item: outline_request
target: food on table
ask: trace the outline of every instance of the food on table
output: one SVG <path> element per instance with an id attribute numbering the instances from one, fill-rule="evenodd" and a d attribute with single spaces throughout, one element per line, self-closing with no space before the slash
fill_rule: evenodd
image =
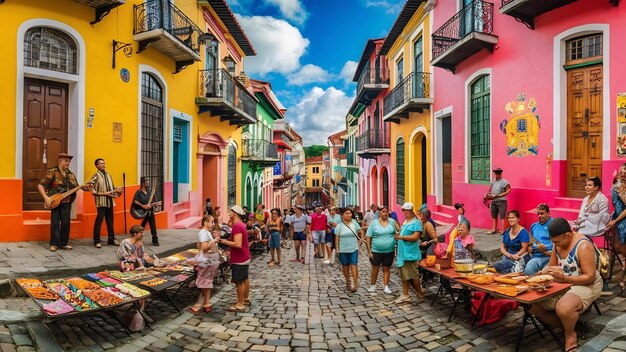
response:
<path id="1" fill-rule="evenodd" d="M 479 263 L 477 263 L 473 265 L 473 272 L 476 274 L 484 274 L 487 270 L 487 264 Z"/>
<path id="2" fill-rule="evenodd" d="M 126 301 L 131 299 L 133 298 L 129 295 L 125 294 L 121 292 L 117 288 L 113 287 L 104 287 L 106 288 L 102 288 L 102 290 L 121 299 L 122 301 Z"/>
<path id="3" fill-rule="evenodd" d="M 167 280 L 165 279 L 159 278 L 155 278 L 153 279 L 141 282 L 140 284 L 146 286 L 153 287 L 158 286 L 162 284 L 167 283 Z"/>
<path id="4" fill-rule="evenodd" d="M 109 277 L 102 272 L 100 273 L 91 273 L 84 275 L 83 274 L 83 278 L 87 279 L 87 280 L 95 282 L 107 277 Z"/>
<path id="5" fill-rule="evenodd" d="M 468 277 L 469 281 L 473 283 L 480 284 L 486 284 L 493 283 L 494 281 L 494 275 L 490 274 L 469 274 Z"/>
<path id="6" fill-rule="evenodd" d="M 100 286 L 99 285 L 81 278 L 76 277 L 65 280 L 69 283 L 74 286 L 79 290 L 84 291 L 96 290 L 100 288 Z"/>
<path id="7" fill-rule="evenodd" d="M 135 298 L 144 296 L 149 295 L 149 292 L 145 290 L 139 288 L 131 284 L 125 283 L 124 283 L 114 286 L 122 293 L 130 295 Z"/>
<path id="8" fill-rule="evenodd" d="M 107 277 L 98 281 L 98 284 L 105 287 L 111 287 L 121 283 L 123 282 L 116 279 L 108 277 Z"/>
<path id="9" fill-rule="evenodd" d="M 554 277 L 551 275 L 546 275 L 538 275 L 531 277 L 526 280 L 526 282 L 531 283 L 542 283 L 552 281 L 554 280 Z"/>
<path id="10" fill-rule="evenodd" d="M 49 289 L 44 287 L 39 286 L 41 287 L 30 287 L 26 288 L 26 290 L 33 298 L 40 299 L 51 300 L 55 300 L 59 298 L 57 294 Z"/>
<path id="11" fill-rule="evenodd" d="M 61 298 L 71 305 L 77 310 L 80 311 L 98 308 L 99 306 L 89 298 L 84 296 L 81 291 L 71 284 L 66 285 L 59 283 L 54 284 L 49 284 L 50 289 L 57 293 Z"/>
<path id="12" fill-rule="evenodd" d="M 51 315 L 57 315 L 69 313 L 74 311 L 74 308 L 70 305 L 64 301 L 60 299 L 59 299 L 55 301 L 47 304 L 44 304 L 43 307 L 44 311 Z"/>
<path id="13" fill-rule="evenodd" d="M 99 304 L 100 306 L 107 307 L 115 305 L 122 303 L 122 299 L 102 289 L 98 289 L 90 292 L 85 292 L 85 296 L 89 297 L 91 300 Z"/>
<path id="14" fill-rule="evenodd" d="M 42 286 L 42 282 L 41 281 L 37 279 L 20 278 L 15 281 L 24 289 L 34 287 L 38 287 Z"/>
<path id="15" fill-rule="evenodd" d="M 514 286 L 502 285 L 500 285 L 496 287 L 495 286 L 494 291 L 497 293 L 513 297 L 517 296 L 518 292 L 518 289 Z"/>
<path id="16" fill-rule="evenodd" d="M 114 271 L 110 271 L 109 276 L 122 281 L 132 281 L 144 278 L 151 277 L 152 275 L 148 272 L 131 271 L 127 272 Z"/>
<path id="17" fill-rule="evenodd" d="M 487 271 L 492 273 L 496 273 L 497 272 L 495 268 L 491 267 L 487 268 Z"/>
<path id="18" fill-rule="evenodd" d="M 466 276 L 471 273 L 472 273 L 473 265 L 473 261 L 470 257 L 466 259 L 456 259 L 454 260 L 455 268 L 456 272 L 460 274 L 462 276 Z"/>
<path id="19" fill-rule="evenodd" d="M 519 281 L 509 277 L 500 276 L 496 276 L 495 278 L 494 276 L 494 281 L 500 283 L 505 284 L 516 285 L 520 282 Z"/>

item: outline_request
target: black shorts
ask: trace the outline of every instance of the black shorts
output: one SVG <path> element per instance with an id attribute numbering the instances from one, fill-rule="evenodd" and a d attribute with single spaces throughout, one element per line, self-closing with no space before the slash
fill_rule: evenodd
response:
<path id="1" fill-rule="evenodd" d="M 380 253 L 372 252 L 374 258 L 370 259 L 370 263 L 374 266 L 379 266 L 381 265 L 387 267 L 391 267 L 393 263 L 394 257 L 394 252 L 386 253 Z"/>
<path id="2" fill-rule="evenodd" d="M 235 283 L 240 283 L 248 279 L 249 265 L 244 265 L 232 264 L 231 267 L 231 281 Z"/>

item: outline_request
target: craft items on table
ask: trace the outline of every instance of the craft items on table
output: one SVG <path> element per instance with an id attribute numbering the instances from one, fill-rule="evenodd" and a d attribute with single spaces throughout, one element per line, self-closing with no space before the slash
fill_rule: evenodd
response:
<path id="1" fill-rule="evenodd" d="M 42 286 L 42 282 L 40 280 L 36 279 L 19 278 L 16 281 L 20 286 L 26 289 L 26 288 L 33 287 L 38 287 Z"/>
<path id="2" fill-rule="evenodd" d="M 103 307 L 107 307 L 119 304 L 123 302 L 121 298 L 108 292 L 103 289 L 99 289 L 93 291 L 84 293 L 84 295 L 88 297 L 93 301 L 97 303 Z"/>
<path id="3" fill-rule="evenodd" d="M 145 281 L 141 282 L 140 284 L 145 286 L 154 287 L 161 285 L 168 282 L 168 280 L 160 278 L 155 278 Z"/>
<path id="4" fill-rule="evenodd" d="M 96 290 L 100 288 L 100 285 L 91 282 L 81 278 L 75 277 L 67 279 L 66 278 L 66 282 L 74 286 L 75 287 L 79 290 L 85 291 L 92 290 Z"/>
<path id="5" fill-rule="evenodd" d="M 139 288 L 131 284 L 127 283 L 122 283 L 115 286 L 119 291 L 125 294 L 131 295 L 133 297 L 138 298 L 143 297 L 149 295 L 149 292 L 145 290 Z"/>
<path id="6" fill-rule="evenodd" d="M 51 300 L 55 300 L 59 298 L 57 294 L 49 289 L 41 286 L 37 287 L 28 287 L 24 289 L 34 298 L 37 299 Z"/>
<path id="7" fill-rule="evenodd" d="M 57 315 L 66 314 L 75 311 L 73 307 L 66 302 L 60 299 L 53 302 L 45 304 L 42 307 L 44 311 L 50 315 Z"/>
<path id="8" fill-rule="evenodd" d="M 80 290 L 76 289 L 76 287 L 70 284 L 57 283 L 49 284 L 50 289 L 57 293 L 59 296 L 77 310 L 81 311 L 99 308 L 99 306 L 89 298 L 84 296 Z"/>

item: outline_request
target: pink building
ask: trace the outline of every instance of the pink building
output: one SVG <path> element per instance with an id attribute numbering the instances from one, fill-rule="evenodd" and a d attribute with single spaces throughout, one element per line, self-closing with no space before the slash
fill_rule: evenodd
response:
<path id="1" fill-rule="evenodd" d="M 390 197 L 390 180 L 393 180 L 392 169 L 390 165 L 390 128 L 389 123 L 383 120 L 383 100 L 389 89 L 389 73 L 387 67 L 387 58 L 383 55 L 378 55 L 385 38 L 378 39 L 369 39 L 366 44 L 354 75 L 353 81 L 357 83 L 357 90 L 355 99 L 349 113 L 358 118 L 358 129 L 356 141 L 356 153 L 360 158 L 360 165 L 358 189 L 359 197 L 359 205 L 364 209 L 368 209 L 371 203 L 391 206 Z"/>
<path id="2" fill-rule="evenodd" d="M 626 103 L 619 94 L 626 92 L 626 68 L 623 57 L 626 50 L 626 8 L 616 0 L 553 0 L 504 0 L 492 2 L 459 0 L 437 2 L 434 12 L 431 65 L 435 66 L 434 75 L 433 158 L 434 175 L 428 203 L 439 219 L 452 221 L 454 212 L 453 203 L 460 202 L 465 204 L 468 217 L 474 227 L 487 228 L 491 226 L 489 211 L 481 202 L 489 187 L 493 168 L 499 167 L 504 170 L 503 177 L 511 183 L 512 191 L 508 197 L 509 209 L 519 209 L 524 226 L 537 220 L 532 212 L 538 204 L 544 202 L 552 207 L 552 215 L 575 219 L 583 195 L 586 177 L 600 176 L 604 193 L 610 197 L 610 188 L 615 170 L 626 160 Z"/>

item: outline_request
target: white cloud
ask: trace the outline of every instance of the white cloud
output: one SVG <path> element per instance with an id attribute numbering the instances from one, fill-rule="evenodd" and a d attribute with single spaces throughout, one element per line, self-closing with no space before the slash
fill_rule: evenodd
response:
<path id="1" fill-rule="evenodd" d="M 295 85 L 300 86 L 312 83 L 321 83 L 326 82 L 332 79 L 333 75 L 319 66 L 311 64 L 303 65 L 299 70 L 292 73 L 287 76 L 287 80 L 289 85 Z"/>
<path id="2" fill-rule="evenodd" d="M 325 90 L 319 87 L 315 87 L 306 93 L 295 106 L 288 108 L 286 117 L 288 121 L 292 123 L 296 131 L 303 137 L 305 145 L 320 144 L 327 145 L 327 139 L 330 135 L 339 131 L 345 129 L 345 117 L 351 105 L 354 98 L 353 96 L 347 96 L 345 92 L 337 89 L 331 86 Z"/>
<path id="3" fill-rule="evenodd" d="M 245 58 L 245 71 L 250 74 L 257 74 L 261 76 L 271 72 L 277 72 L 283 74 L 288 74 L 297 70 L 300 66 L 300 59 L 305 53 L 306 49 L 310 43 L 308 39 L 303 37 L 299 29 L 285 21 L 268 16 L 247 16 L 235 15 L 255 49 L 258 55 Z"/>
<path id="4" fill-rule="evenodd" d="M 352 82 L 353 77 L 355 73 L 358 63 L 354 61 L 347 61 L 344 65 L 339 75 L 346 83 Z"/>
<path id="5" fill-rule="evenodd" d="M 300 1 L 301 0 L 266 0 L 267 3 L 277 6 L 285 18 L 286 18 L 299 25 L 301 25 L 305 22 L 309 15 Z"/>
<path id="6" fill-rule="evenodd" d="M 399 14 L 403 7 L 405 1 L 383 0 L 365 0 L 365 7 L 380 7 L 384 8 L 386 13 L 391 14 Z"/>

